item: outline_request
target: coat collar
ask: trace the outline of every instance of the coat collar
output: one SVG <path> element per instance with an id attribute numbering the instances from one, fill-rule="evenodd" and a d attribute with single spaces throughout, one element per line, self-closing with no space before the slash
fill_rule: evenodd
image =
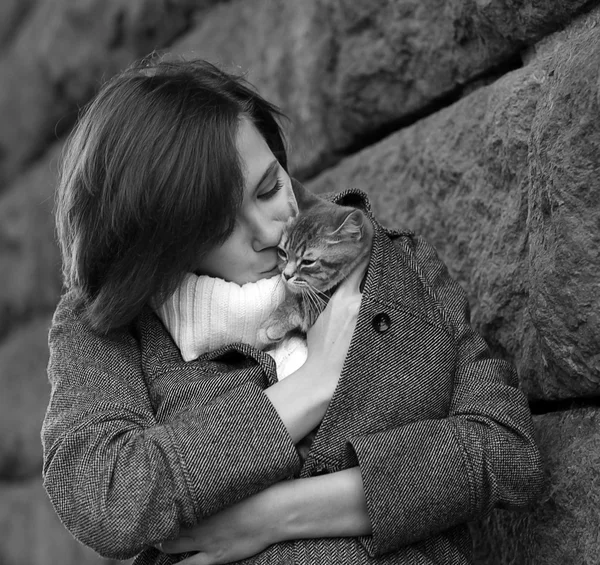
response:
<path id="1" fill-rule="evenodd" d="M 363 299 L 370 300 L 389 307 L 403 310 L 451 333 L 452 329 L 443 317 L 438 298 L 420 264 L 416 259 L 413 248 L 414 232 L 409 230 L 391 229 L 382 226 L 374 216 L 368 197 L 362 190 L 351 188 L 339 193 L 322 195 L 333 203 L 359 208 L 367 214 L 375 229 L 371 258 L 364 287 Z"/>
<path id="2" fill-rule="evenodd" d="M 363 303 L 371 304 L 370 309 L 399 308 L 409 313 L 420 317 L 437 326 L 444 325 L 438 310 L 434 306 L 435 300 L 430 291 L 430 286 L 421 274 L 411 249 L 411 239 L 413 235 L 411 231 L 384 228 L 375 218 L 368 198 L 363 191 L 352 188 L 339 193 L 319 196 L 340 205 L 356 207 L 364 211 L 374 226 L 374 237 L 370 263 L 368 269 L 363 292 Z M 159 366 L 181 360 L 179 352 L 162 324 L 148 306 L 141 318 L 141 331 L 145 338 L 145 352 L 149 367 Z M 218 359 L 228 354 L 236 352 L 253 359 L 265 369 L 268 384 L 273 384 L 277 379 L 274 364 L 271 357 L 265 353 L 245 344 L 233 344 L 202 356 L 197 362 L 204 362 Z M 361 311 L 365 310 L 361 305 Z"/>

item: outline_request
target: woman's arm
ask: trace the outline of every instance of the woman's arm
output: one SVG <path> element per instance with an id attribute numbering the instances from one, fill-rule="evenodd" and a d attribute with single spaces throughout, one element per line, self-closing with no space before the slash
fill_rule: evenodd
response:
<path id="1" fill-rule="evenodd" d="M 186 380 L 179 382 L 175 374 L 171 387 L 178 387 L 182 404 L 171 406 L 172 415 L 163 414 L 159 422 L 141 367 L 144 362 L 138 341 L 125 330 L 110 336 L 95 336 L 64 299 L 58 307 L 50 334 L 50 360 L 48 370 L 52 393 L 42 432 L 44 448 L 44 484 L 59 516 L 75 537 L 104 556 L 125 560 L 149 545 L 177 535 L 180 528 L 190 525 L 297 472 L 300 464 L 294 445 L 321 421 L 339 377 L 355 323 L 360 301 L 358 282 L 351 280 L 332 300 L 309 336 L 309 358 L 300 370 L 265 391 L 259 385 L 260 367 L 223 372 L 208 362 L 194 364 Z M 171 355 L 157 336 L 159 332 L 151 331 L 148 348 L 158 357 Z M 229 390 L 219 384 L 223 378 L 238 385 Z"/>
<path id="2" fill-rule="evenodd" d="M 183 531 L 177 540 L 163 543 L 160 547 L 162 551 L 169 553 L 200 552 L 182 562 L 188 565 L 210 565 L 228 563 L 255 555 L 272 544 L 288 540 L 312 538 L 358 536 L 371 534 L 371 528 L 359 469 L 355 467 L 327 475 L 281 482 L 201 522 L 192 528 Z"/>
<path id="3" fill-rule="evenodd" d="M 360 286 L 368 265 L 368 260 L 364 260 L 338 287 L 325 308 L 307 334 L 308 358 L 296 372 L 268 388 L 265 393 L 275 408 L 296 444 L 321 422 L 339 379 L 356 323 L 361 301 Z"/>
<path id="4" fill-rule="evenodd" d="M 453 328 L 458 357 L 449 412 L 446 418 L 422 420 L 374 434 L 348 438 L 361 470 L 368 509 L 373 531 L 371 537 L 366 538 L 365 547 L 373 555 L 380 555 L 438 534 L 450 527 L 483 517 L 495 507 L 524 507 L 532 503 L 539 494 L 543 485 L 540 455 L 534 440 L 532 420 L 526 397 L 518 388 L 517 375 L 512 365 L 502 360 L 491 358 L 486 342 L 471 328 L 468 304 L 465 293 L 451 277 L 432 246 L 420 238 L 403 238 L 399 241 L 425 283 L 431 288 L 444 309 L 448 322 Z"/>
<path id="5" fill-rule="evenodd" d="M 44 485 L 58 515 L 75 537 L 101 554 L 111 558 L 126 559 L 152 544 L 176 535 L 179 529 L 297 473 L 300 463 L 293 441 L 278 414 L 260 386 L 260 366 L 221 373 L 209 363 L 199 363 L 188 368 L 187 380 L 180 382 L 175 379 L 169 386 L 178 388 L 180 405 L 172 401 L 170 417 L 159 419 L 143 372 L 139 341 L 125 331 L 102 337 L 93 334 L 70 307 L 67 299 L 63 299 L 57 310 L 50 334 L 50 359 L 48 371 L 52 392 L 42 431 L 44 454 Z M 224 378 L 231 379 L 230 389 L 217 385 Z"/>

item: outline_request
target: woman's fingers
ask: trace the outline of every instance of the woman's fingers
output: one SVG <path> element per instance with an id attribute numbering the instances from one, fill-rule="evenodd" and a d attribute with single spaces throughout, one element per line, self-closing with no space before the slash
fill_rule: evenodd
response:
<path id="1" fill-rule="evenodd" d="M 183 553 L 190 551 L 198 551 L 198 540 L 193 536 L 187 535 L 183 529 L 177 539 L 163 542 L 156 547 L 164 553 L 176 554 Z"/>
<path id="2" fill-rule="evenodd" d="M 178 562 L 179 565 L 215 565 L 217 562 L 209 558 L 207 554 L 203 552 L 199 552 L 192 556 L 183 560 Z"/>

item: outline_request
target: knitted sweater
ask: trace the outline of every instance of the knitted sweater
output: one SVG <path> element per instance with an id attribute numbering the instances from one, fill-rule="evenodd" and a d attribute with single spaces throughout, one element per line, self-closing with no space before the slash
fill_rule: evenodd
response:
<path id="1" fill-rule="evenodd" d="M 180 350 L 184 361 L 192 361 L 204 354 L 232 343 L 244 343 L 266 351 L 276 362 L 278 380 L 282 379 L 298 369 L 306 361 L 307 349 L 305 340 L 297 335 L 288 336 L 276 344 L 261 340 L 258 330 L 285 297 L 285 289 L 279 276 L 241 285 L 216 278 L 188 273 L 174 293 L 161 305 L 156 308 L 157 313 Z"/>

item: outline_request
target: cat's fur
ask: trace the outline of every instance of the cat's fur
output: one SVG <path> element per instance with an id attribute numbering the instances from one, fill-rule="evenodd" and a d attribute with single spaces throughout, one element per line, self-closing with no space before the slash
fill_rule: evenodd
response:
<path id="1" fill-rule="evenodd" d="M 296 330 L 305 333 L 325 307 L 332 292 L 369 253 L 372 243 L 371 232 L 364 227 L 369 220 L 361 210 L 334 204 L 316 197 L 299 202 L 300 209 L 297 215 L 290 219 L 284 230 L 278 249 L 279 255 L 279 267 L 286 290 L 286 298 L 262 327 L 263 335 L 273 342 L 279 341 L 291 331 Z"/>

